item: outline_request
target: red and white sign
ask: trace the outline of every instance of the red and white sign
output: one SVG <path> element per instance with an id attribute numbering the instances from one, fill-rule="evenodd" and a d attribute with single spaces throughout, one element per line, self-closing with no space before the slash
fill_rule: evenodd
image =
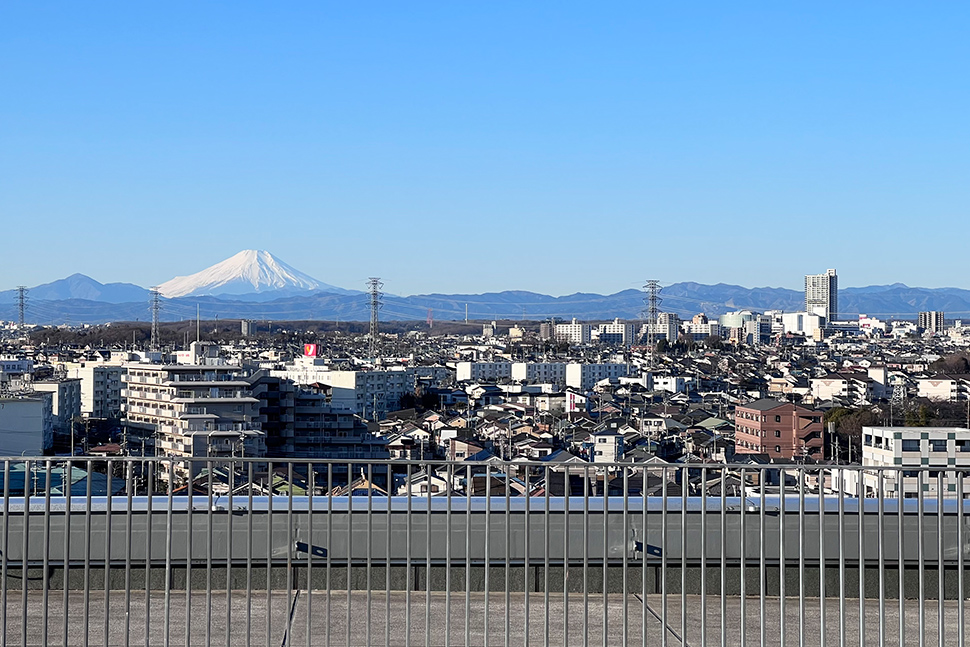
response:
<path id="1" fill-rule="evenodd" d="M 317 357 L 317 344 L 305 344 L 304 349 L 304 356 L 311 357 Z"/>

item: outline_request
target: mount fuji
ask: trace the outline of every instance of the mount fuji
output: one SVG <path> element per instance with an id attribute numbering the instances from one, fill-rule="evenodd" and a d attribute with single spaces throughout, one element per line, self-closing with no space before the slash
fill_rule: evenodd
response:
<path id="1" fill-rule="evenodd" d="M 217 296 L 246 297 L 251 300 L 258 300 L 303 294 L 316 291 L 340 294 L 355 294 L 357 293 L 321 282 L 296 269 L 264 250 L 244 250 L 227 259 L 192 275 L 176 277 L 158 286 L 163 297 L 170 298 L 197 296 Z"/>

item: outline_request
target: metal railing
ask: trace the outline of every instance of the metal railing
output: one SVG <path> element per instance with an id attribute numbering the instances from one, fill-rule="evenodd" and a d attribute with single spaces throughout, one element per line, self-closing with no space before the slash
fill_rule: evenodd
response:
<path id="1" fill-rule="evenodd" d="M 550 463 L 535 462 L 277 461 L 267 459 L 4 459 L 0 567 L 0 644 L 451 645 L 571 644 L 580 645 L 965 645 L 966 558 L 968 545 L 965 473 L 954 470 L 898 468 Z"/>

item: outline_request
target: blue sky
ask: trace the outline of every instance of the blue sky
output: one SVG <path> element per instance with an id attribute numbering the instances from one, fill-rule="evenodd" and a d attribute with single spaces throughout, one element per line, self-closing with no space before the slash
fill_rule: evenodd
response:
<path id="1" fill-rule="evenodd" d="M 381 276 L 393 294 L 524 289 L 550 293 L 611 292 L 641 285 L 644 279 L 800 287 L 803 275 L 837 267 L 842 286 L 904 282 L 911 285 L 970 287 L 954 238 L 965 232 L 970 200 L 970 5 L 963 3 L 656 3 L 184 2 L 50 3 L 4 2 L 0 10 L 0 213 L 6 228 L 0 288 L 42 283 L 79 271 L 100 280 L 151 284 L 199 270 L 246 248 L 267 249 L 301 270 L 331 284 L 360 289 L 368 276 Z"/>

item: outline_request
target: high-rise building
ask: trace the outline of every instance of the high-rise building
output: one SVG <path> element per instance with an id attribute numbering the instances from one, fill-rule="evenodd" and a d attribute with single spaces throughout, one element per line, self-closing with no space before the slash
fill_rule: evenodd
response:
<path id="1" fill-rule="evenodd" d="M 928 311 L 918 313 L 918 327 L 925 331 L 940 334 L 944 332 L 944 311 Z"/>
<path id="2" fill-rule="evenodd" d="M 838 315 L 838 282 L 836 269 L 829 269 L 823 274 L 805 276 L 805 296 L 806 312 L 824 316 L 827 322 L 837 321 Z"/>

